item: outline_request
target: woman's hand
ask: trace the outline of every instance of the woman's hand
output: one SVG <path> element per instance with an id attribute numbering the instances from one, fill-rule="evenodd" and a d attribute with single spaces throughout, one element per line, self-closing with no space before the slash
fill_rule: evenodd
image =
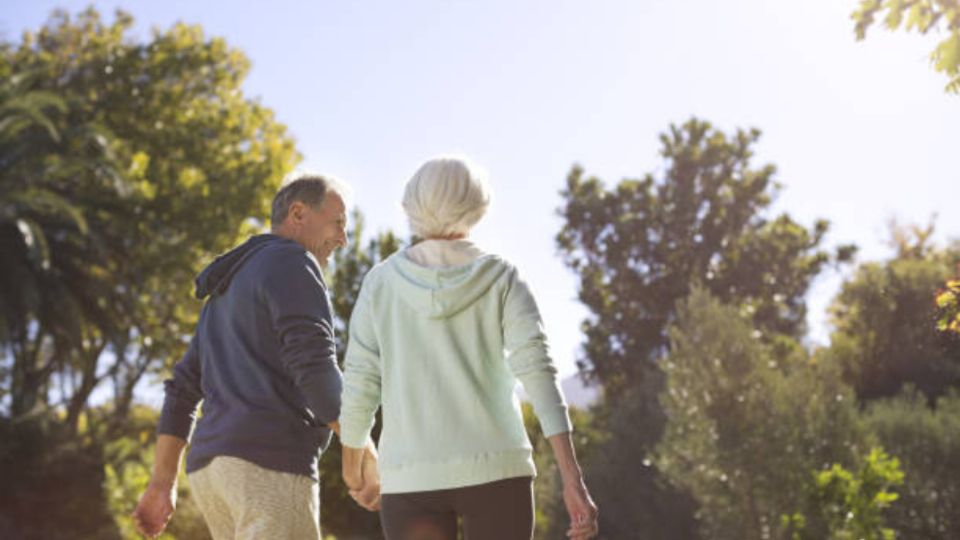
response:
<path id="1" fill-rule="evenodd" d="M 563 497 L 571 521 L 571 525 L 567 532 L 567 536 L 574 540 L 583 540 L 595 537 L 598 533 L 598 509 L 590 496 L 583 479 L 582 473 L 576 458 L 571 433 L 565 432 L 548 437 L 562 478 L 563 486 Z"/>
<path id="2" fill-rule="evenodd" d="M 380 504 L 380 480 L 379 476 L 376 450 L 372 441 L 368 440 L 366 449 L 360 449 L 342 446 L 342 472 L 344 481 L 348 488 L 351 496 L 359 505 L 370 511 L 378 511 Z"/>
<path id="3" fill-rule="evenodd" d="M 571 521 L 571 525 L 567 532 L 567 537 L 576 540 L 582 540 L 595 537 L 598 533 L 598 510 L 589 493 L 584 483 L 581 480 L 564 485 L 563 494 L 564 502 Z"/>
<path id="4" fill-rule="evenodd" d="M 380 489 L 381 487 L 376 454 L 371 453 L 369 450 L 364 452 L 362 466 L 362 477 L 363 485 L 361 489 L 357 490 L 351 489 L 350 494 L 353 499 L 362 507 L 370 511 L 377 511 L 380 507 Z"/>

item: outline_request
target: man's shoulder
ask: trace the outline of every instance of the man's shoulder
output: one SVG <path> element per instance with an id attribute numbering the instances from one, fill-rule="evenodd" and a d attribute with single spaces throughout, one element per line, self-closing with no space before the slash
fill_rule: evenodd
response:
<path id="1" fill-rule="evenodd" d="M 292 241 L 281 241 L 272 243 L 264 248 L 261 252 L 256 255 L 261 265 L 278 270 L 298 268 L 305 264 L 319 269 L 319 265 L 315 257 L 301 245 Z"/>
<path id="2" fill-rule="evenodd" d="M 294 277 L 299 273 L 308 272 L 318 279 L 323 284 L 323 278 L 319 264 L 315 257 L 301 245 L 292 241 L 274 242 L 267 246 L 255 255 L 254 266 L 262 279 L 276 279 L 281 280 Z"/>

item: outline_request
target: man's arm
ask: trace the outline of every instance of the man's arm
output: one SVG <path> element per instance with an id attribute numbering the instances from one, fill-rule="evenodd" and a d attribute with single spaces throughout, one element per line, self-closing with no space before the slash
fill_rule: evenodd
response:
<path id="1" fill-rule="evenodd" d="M 169 435 L 188 441 L 195 423 L 197 407 L 203 397 L 201 383 L 202 378 L 198 336 L 194 335 L 184 356 L 174 367 L 172 377 L 164 382 L 165 392 L 165 397 L 161 412 L 157 433 Z M 201 318 L 205 315 L 201 311 Z"/>
<path id="2" fill-rule="evenodd" d="M 185 355 L 174 368 L 173 377 L 165 382 L 165 397 L 158 428 L 158 435 L 155 452 L 154 469 L 149 483 L 132 515 L 136 527 L 142 534 L 152 537 L 160 534 L 173 515 L 176 505 L 177 479 L 185 448 L 193 427 L 198 403 L 202 399 L 201 380 L 201 369 L 198 339 L 194 336 Z"/>
<path id="3" fill-rule="evenodd" d="M 160 434 L 157 441 L 155 455 L 154 470 L 150 481 L 137 506 L 132 515 L 135 525 L 139 532 L 149 537 L 157 536 L 163 531 L 173 514 L 176 506 L 177 490 L 177 479 L 187 441 L 183 439 L 172 435 Z"/>
<path id="4" fill-rule="evenodd" d="M 326 288 L 315 261 L 302 250 L 289 249 L 278 253 L 264 265 L 261 294 L 280 344 L 282 363 L 301 392 L 310 410 L 319 423 L 329 426 L 339 418 L 342 377 L 336 358 L 332 316 Z"/>

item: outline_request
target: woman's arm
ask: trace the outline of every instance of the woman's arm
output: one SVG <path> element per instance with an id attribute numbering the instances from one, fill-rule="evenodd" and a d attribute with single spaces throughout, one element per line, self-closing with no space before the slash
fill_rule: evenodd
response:
<path id="1" fill-rule="evenodd" d="M 507 364 L 512 372 L 522 384 L 531 401 L 545 436 L 550 442 L 563 481 L 563 498 L 572 523 L 566 536 L 578 540 L 590 538 L 597 534 L 597 509 L 584 483 L 581 470 L 577 461 L 571 437 L 572 425 L 569 418 L 566 404 L 556 378 L 557 371 L 549 354 L 540 314 L 535 300 L 528 286 L 514 272 L 505 300 L 503 323 L 504 343 L 508 351 Z"/>
<path id="2" fill-rule="evenodd" d="M 564 501 L 571 521 L 571 525 L 567 532 L 567 536 L 576 540 L 591 538 L 598 534 L 598 510 L 589 493 L 583 480 L 582 472 L 576 458 L 574 447 L 572 442 L 571 431 L 554 435 L 548 438 L 561 475 Z"/>

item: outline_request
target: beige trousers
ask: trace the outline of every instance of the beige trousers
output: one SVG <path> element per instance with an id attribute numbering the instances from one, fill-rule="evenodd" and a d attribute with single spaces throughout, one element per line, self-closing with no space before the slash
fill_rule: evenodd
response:
<path id="1" fill-rule="evenodd" d="M 188 475 L 189 486 L 214 540 L 243 540 L 264 539 L 319 540 L 319 487 L 317 482 L 306 476 L 269 470 L 236 457 L 218 456 L 203 468 Z"/>

